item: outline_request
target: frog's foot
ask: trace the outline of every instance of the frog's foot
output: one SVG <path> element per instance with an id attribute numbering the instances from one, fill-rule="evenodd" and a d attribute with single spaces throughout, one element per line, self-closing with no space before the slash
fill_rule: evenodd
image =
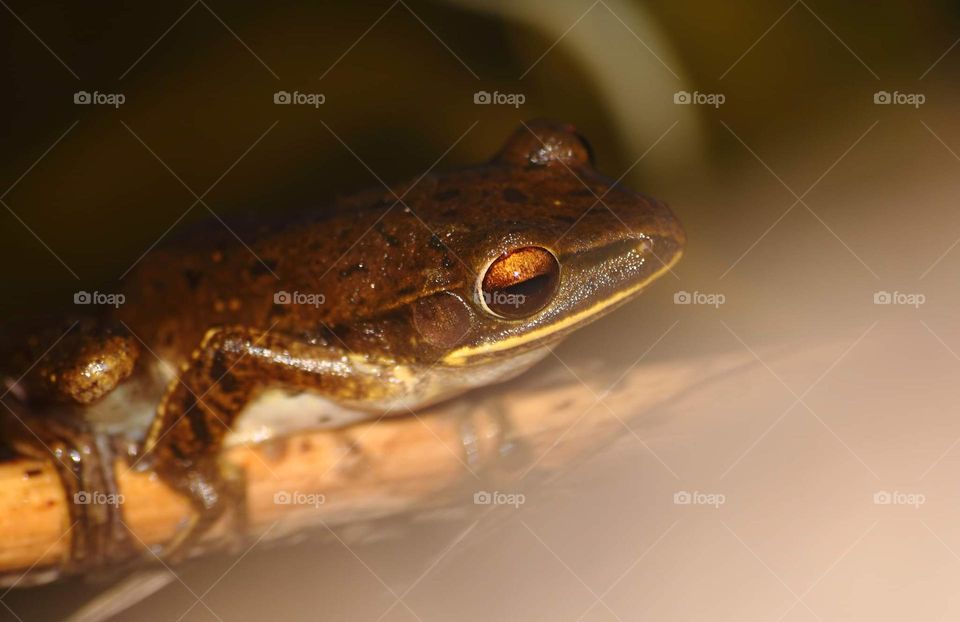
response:
<path id="1" fill-rule="evenodd" d="M 70 543 L 69 556 L 64 562 L 64 570 L 69 573 L 81 571 L 86 573 L 130 560 L 134 553 L 129 533 L 123 521 L 122 510 L 123 497 L 118 491 L 114 473 L 114 450 L 111 439 L 102 434 L 97 434 L 81 417 L 17 417 L 18 421 L 12 421 L 5 426 L 5 433 L 12 435 L 10 443 L 17 452 L 38 460 L 51 461 L 63 486 L 70 523 Z"/>
<path id="2" fill-rule="evenodd" d="M 173 539 L 161 547 L 160 557 L 171 563 L 177 563 L 202 552 L 204 541 L 214 527 L 224 519 L 229 519 L 221 541 L 237 549 L 243 541 L 247 530 L 246 493 L 246 482 L 241 470 L 225 465 L 220 465 L 211 457 L 183 473 L 167 473 L 163 467 L 156 468 L 159 475 L 190 501 L 193 513 L 185 525 L 181 526 Z"/>

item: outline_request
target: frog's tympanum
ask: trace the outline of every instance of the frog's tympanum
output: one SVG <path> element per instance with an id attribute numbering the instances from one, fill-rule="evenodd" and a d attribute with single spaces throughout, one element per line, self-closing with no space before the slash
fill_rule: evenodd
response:
<path id="1" fill-rule="evenodd" d="M 632 191 L 594 171 L 589 145 L 569 125 L 538 121 L 520 127 L 488 164 L 411 181 L 397 192 L 375 191 L 348 196 L 329 209 L 312 209 L 279 223 L 265 223 L 234 233 L 220 227 L 160 244 L 122 282 L 124 305 L 100 307 L 102 313 L 19 336 L 0 362 L 20 365 L 6 370 L 7 378 L 21 378 L 11 392 L 30 414 L 31 430 L 70 464 L 78 464 L 99 445 L 95 437 L 79 443 L 65 417 L 109 424 L 115 414 L 147 409 L 152 419 L 139 444 L 139 461 L 194 504 L 196 518 L 176 544 L 192 541 L 239 501 L 235 476 L 225 472 L 219 456 L 228 434 L 255 410 L 270 416 L 270 399 L 295 399 L 309 421 L 339 425 L 359 416 L 401 415 L 477 387 L 511 378 L 539 360 L 563 337 L 628 301 L 678 261 L 686 238 L 677 220 L 664 204 Z"/>

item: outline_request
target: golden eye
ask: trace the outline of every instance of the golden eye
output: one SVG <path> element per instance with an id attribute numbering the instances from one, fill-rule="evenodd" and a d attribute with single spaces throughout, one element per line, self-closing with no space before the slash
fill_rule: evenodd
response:
<path id="1" fill-rule="evenodd" d="M 560 267 L 556 257 L 548 250 L 538 247 L 523 247 L 504 254 L 495 260 L 488 268 L 479 285 L 479 293 L 486 309 L 496 315 L 511 319 L 527 317 L 544 308 L 552 298 L 558 288 Z"/>

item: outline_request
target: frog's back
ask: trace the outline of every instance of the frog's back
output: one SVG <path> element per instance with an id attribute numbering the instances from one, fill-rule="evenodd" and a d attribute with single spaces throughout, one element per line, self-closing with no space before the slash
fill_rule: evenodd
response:
<path id="1" fill-rule="evenodd" d="M 181 239 L 149 253 L 126 281 L 128 303 L 117 312 L 151 347 L 173 355 L 171 360 L 182 360 L 198 343 L 208 328 L 231 325 L 309 335 L 390 315 L 413 301 L 444 291 L 467 292 L 490 257 L 534 236 L 542 245 L 563 240 L 569 254 L 619 240 L 622 229 L 673 231 L 675 221 L 666 207 L 620 188 L 584 164 L 573 174 L 567 166 L 532 165 L 524 154 L 540 140 L 523 130 L 508 143 L 513 146 L 490 163 L 414 180 L 392 192 L 381 190 L 356 193 L 321 209 L 315 208 L 274 220 L 231 229 L 215 221 L 208 232 L 185 232 Z M 594 209 L 603 197 L 603 209 Z M 617 215 L 612 225 L 609 213 Z"/>
<path id="2" fill-rule="evenodd" d="M 124 281 L 126 304 L 116 311 L 116 316 L 128 324 L 142 339 L 169 358 L 182 360 L 210 327 L 239 325 L 303 333 L 357 323 L 388 313 L 423 294 L 425 289 L 437 290 L 449 287 L 458 276 L 456 257 L 419 217 L 389 194 L 368 192 L 350 196 L 324 209 L 316 209 L 277 220 L 230 228 L 213 222 L 202 229 L 189 230 L 148 253 Z"/>

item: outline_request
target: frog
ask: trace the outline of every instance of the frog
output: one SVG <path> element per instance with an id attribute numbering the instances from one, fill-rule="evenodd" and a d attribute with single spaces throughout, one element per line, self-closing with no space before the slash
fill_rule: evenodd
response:
<path id="1" fill-rule="evenodd" d="M 20 339 L 17 359 L 26 372 L 6 372 L 18 380 L 15 394 L 37 414 L 34 435 L 79 460 L 86 454 L 71 447 L 70 425 L 45 426 L 43 413 L 55 411 L 86 421 L 110 421 L 113 412 L 122 420 L 136 402 L 150 415 L 132 456 L 190 502 L 192 517 L 163 552 L 171 556 L 197 542 L 242 501 L 243 485 L 221 456 L 232 431 L 268 395 L 311 396 L 339 414 L 329 425 L 344 425 L 366 417 L 402 416 L 519 375 L 546 357 L 562 339 L 628 302 L 672 268 L 682 256 L 687 237 L 670 207 L 598 172 L 589 142 L 569 123 L 541 120 L 521 124 L 489 162 L 419 177 L 391 189 L 366 190 L 339 198 L 328 207 L 255 220 L 242 231 L 224 227 L 188 231 L 154 247 L 122 282 L 122 302 L 74 321 L 63 337 L 66 320 Z M 83 445 L 88 451 L 97 444 L 87 436 Z"/>

